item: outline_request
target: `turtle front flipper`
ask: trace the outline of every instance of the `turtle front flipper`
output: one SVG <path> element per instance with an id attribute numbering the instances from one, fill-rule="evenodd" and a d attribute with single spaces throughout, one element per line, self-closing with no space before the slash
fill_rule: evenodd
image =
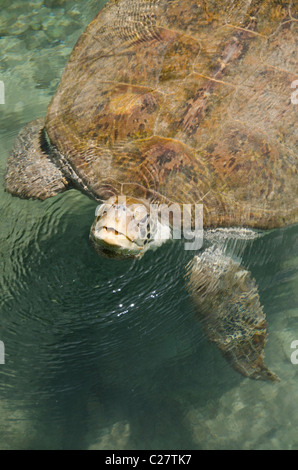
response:
<path id="1" fill-rule="evenodd" d="M 200 256 L 196 256 L 191 264 L 189 284 L 192 296 L 195 303 L 206 334 L 208 339 L 217 345 L 222 353 L 236 370 L 243 375 L 251 378 L 275 381 L 280 379 L 264 365 L 264 350 L 267 336 L 266 329 L 266 319 L 260 301 L 256 283 L 249 272 L 229 257 L 219 248 L 212 247 L 205 250 Z"/>
<path id="2" fill-rule="evenodd" d="M 51 150 L 44 133 L 44 119 L 40 118 L 26 125 L 20 132 L 17 138 L 13 149 L 7 163 L 7 169 L 5 179 L 5 186 L 7 191 L 19 197 L 27 199 L 31 198 L 44 200 L 68 189 L 68 182 L 60 170 L 51 159 Z"/>

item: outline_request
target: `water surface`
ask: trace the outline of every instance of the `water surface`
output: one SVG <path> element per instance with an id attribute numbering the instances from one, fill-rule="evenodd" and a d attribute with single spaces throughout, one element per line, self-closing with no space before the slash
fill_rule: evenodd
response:
<path id="1" fill-rule="evenodd" d="M 0 195 L 0 316 L 0 338 L 6 346 L 6 364 L 0 366 L 0 449 L 21 449 L 166 449 L 255 448 L 298 449 L 298 366 L 291 363 L 291 342 L 298 339 L 298 291 L 297 227 L 274 231 L 256 241 L 234 246 L 243 253 L 243 264 L 251 270 L 258 283 L 262 302 L 267 313 L 269 338 L 266 350 L 266 362 L 281 378 L 281 382 L 273 385 L 243 378 L 231 369 L 214 346 L 207 343 L 199 323 L 195 320 L 193 307 L 185 286 L 185 268 L 192 255 L 177 242 L 168 243 L 153 253 L 147 253 L 141 261 L 113 261 L 99 258 L 89 245 L 88 236 L 97 204 L 74 190 L 44 202 L 21 200 L 5 193 L 1 184 Z M 0 105 L 0 174 L 2 182 L 7 157 L 18 132 L 25 123 L 44 114 L 74 44 L 82 31 L 104 2 L 75 0 L 13 2 L 2 0 L 0 26 L 0 78 L 5 84 L 5 105 Z"/>

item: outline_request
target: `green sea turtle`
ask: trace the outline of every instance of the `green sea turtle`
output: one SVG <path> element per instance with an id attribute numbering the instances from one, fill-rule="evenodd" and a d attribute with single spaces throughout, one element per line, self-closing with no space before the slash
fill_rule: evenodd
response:
<path id="1" fill-rule="evenodd" d="M 149 204 L 203 204 L 205 230 L 232 230 L 235 235 L 237 228 L 256 229 L 273 229 L 297 222 L 297 109 L 291 100 L 291 85 L 297 77 L 297 20 L 293 1 L 279 0 L 110 0 L 81 36 L 73 50 L 57 91 L 48 108 L 46 117 L 29 124 L 20 133 L 8 162 L 5 184 L 8 191 L 20 197 L 45 199 L 74 187 L 101 203 L 91 230 L 91 238 L 97 251 L 111 257 L 138 256 L 158 239 L 155 233 L 166 228 L 157 219 L 153 234 L 148 210 Z M 266 338 L 266 322 L 255 282 L 250 273 L 228 254 L 219 237 L 213 236 L 206 249 L 197 252 L 189 268 L 188 285 L 209 340 L 215 342 L 234 367 L 246 376 L 276 380 L 276 376 L 264 366 L 264 349 Z"/>

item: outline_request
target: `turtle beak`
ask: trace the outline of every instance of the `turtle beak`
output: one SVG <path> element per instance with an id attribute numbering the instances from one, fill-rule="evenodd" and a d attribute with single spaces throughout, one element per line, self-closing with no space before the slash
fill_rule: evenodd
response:
<path id="1" fill-rule="evenodd" d="M 109 245 L 111 248 L 118 249 L 129 250 L 134 242 L 128 239 L 127 236 L 122 233 L 116 228 L 108 226 L 100 226 L 95 229 L 94 233 L 97 243 L 104 245 L 108 247 Z"/>
<path id="2" fill-rule="evenodd" d="M 135 237 L 127 235 L 127 228 L 130 221 L 130 217 L 127 217 L 125 206 L 115 209 L 113 206 L 108 208 L 104 208 L 98 212 L 96 219 L 91 229 L 90 238 L 95 250 L 100 254 L 106 257 L 122 258 L 131 257 L 135 257 L 139 255 L 142 249 L 133 238 Z"/>

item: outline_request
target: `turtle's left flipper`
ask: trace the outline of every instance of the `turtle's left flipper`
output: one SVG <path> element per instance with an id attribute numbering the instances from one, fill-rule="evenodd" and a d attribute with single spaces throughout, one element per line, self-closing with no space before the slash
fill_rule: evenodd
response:
<path id="1" fill-rule="evenodd" d="M 266 341 L 266 319 L 260 302 L 256 284 L 248 271 L 242 268 L 240 264 L 235 262 L 218 248 L 211 247 L 205 250 L 200 256 L 196 256 L 192 262 L 189 281 L 190 290 L 198 311 L 199 316 L 202 320 L 204 329 L 209 340 L 217 345 L 223 354 L 236 370 L 245 376 L 257 379 L 279 381 L 278 377 L 264 365 L 264 349 Z"/>
<path id="2" fill-rule="evenodd" d="M 65 191 L 69 188 L 69 183 L 64 175 L 51 158 L 51 150 L 45 136 L 44 129 L 45 121 L 43 117 L 27 124 L 19 133 L 12 151 L 7 163 L 7 169 L 5 179 L 5 187 L 8 192 L 21 198 L 27 199 L 31 198 L 44 200 Z"/>

